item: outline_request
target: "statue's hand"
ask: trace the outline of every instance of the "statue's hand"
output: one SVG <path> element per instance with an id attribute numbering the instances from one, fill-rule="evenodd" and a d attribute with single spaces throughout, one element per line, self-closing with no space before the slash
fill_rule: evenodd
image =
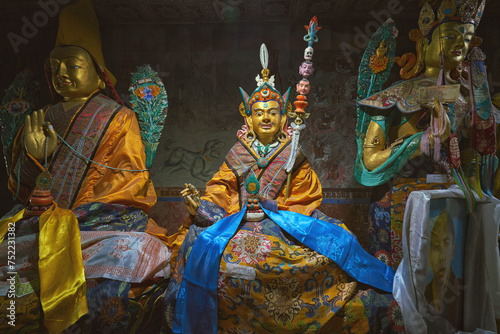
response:
<path id="1" fill-rule="evenodd" d="M 439 137 L 441 142 L 444 142 L 450 136 L 451 132 L 451 128 L 450 121 L 448 115 L 448 109 L 446 106 L 442 106 L 435 98 L 434 101 L 434 106 L 432 112 L 437 121 L 437 129 L 434 130 L 439 132 Z M 433 139 L 434 135 L 431 133 L 430 138 L 428 139 Z M 430 140 L 431 145 L 433 145 L 433 140 Z M 441 108 L 443 108 L 445 112 L 441 112 Z"/>
<path id="2" fill-rule="evenodd" d="M 187 202 L 185 202 L 191 215 L 195 216 L 200 204 L 199 192 L 197 190 L 192 184 L 185 184 L 185 189 L 181 191 L 181 195 L 183 196 L 186 201 Z"/>
<path id="3" fill-rule="evenodd" d="M 24 132 L 24 143 L 26 151 L 32 156 L 38 160 L 42 160 L 46 156 L 50 156 L 55 150 L 57 146 L 57 136 L 55 131 L 50 123 L 44 123 L 44 113 L 42 109 L 34 112 L 31 116 L 26 116 Z"/>

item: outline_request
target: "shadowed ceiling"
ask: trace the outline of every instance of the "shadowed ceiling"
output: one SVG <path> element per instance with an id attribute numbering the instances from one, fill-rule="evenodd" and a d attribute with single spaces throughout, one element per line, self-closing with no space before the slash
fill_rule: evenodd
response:
<path id="1" fill-rule="evenodd" d="M 242 21 L 291 21 L 307 19 L 314 15 L 319 15 L 330 18 L 341 18 L 348 15 L 365 16 L 371 9 L 384 7 L 388 1 L 357 0 L 240 0 L 144 0 L 140 1 L 134 0 L 92 0 L 100 22 L 113 23 L 223 23 Z M 29 17 L 41 8 L 38 2 L 33 0 L 25 1 L 2 1 L 2 12 L 7 14 L 0 24 L 5 26 L 19 23 L 19 19 L 23 16 Z M 57 2 L 57 0 L 41 0 L 47 2 Z M 68 1 L 59 0 L 60 4 Z"/>
<path id="2" fill-rule="evenodd" d="M 140 0 L 93 0 L 94 5 L 101 24 L 106 23 L 168 23 L 172 24 L 187 23 L 225 23 L 245 21 L 291 21 L 306 20 L 315 15 L 325 20 L 346 19 L 365 19 L 370 17 L 370 11 L 387 8 L 390 4 L 402 6 L 408 10 L 403 11 L 399 16 L 415 18 L 414 11 L 418 4 L 419 0 L 384 0 L 380 1 L 366 0 Z M 24 16 L 29 18 L 41 9 L 38 1 L 32 0 L 10 1 L 2 0 L 2 18 L 0 25 L 4 27 L 8 26 L 12 27 L 20 24 L 20 19 Z M 489 0 L 487 4 L 486 13 L 500 15 L 500 1 Z M 48 3 L 67 3 L 67 0 L 39 0 Z"/>

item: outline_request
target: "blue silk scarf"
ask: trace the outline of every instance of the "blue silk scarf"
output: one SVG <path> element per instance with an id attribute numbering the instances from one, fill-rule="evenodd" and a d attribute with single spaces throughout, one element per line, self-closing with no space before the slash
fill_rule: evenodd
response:
<path id="1" fill-rule="evenodd" d="M 219 267 L 222 254 L 229 241 L 237 231 L 240 224 L 245 214 L 245 209 L 221 220 L 200 234 L 190 253 L 186 266 L 177 301 L 173 333 L 217 333 L 217 291 Z M 274 212 L 264 209 L 266 214 L 283 229 L 309 248 L 327 257 L 337 264 L 341 269 L 360 282 L 388 292 L 392 292 L 394 270 L 374 257 L 366 253 L 353 234 L 341 227 L 315 218 L 288 211 L 282 211 Z"/>

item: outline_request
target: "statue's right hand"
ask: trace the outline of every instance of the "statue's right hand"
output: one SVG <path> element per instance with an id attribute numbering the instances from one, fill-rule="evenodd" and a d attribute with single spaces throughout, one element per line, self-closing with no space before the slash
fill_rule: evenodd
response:
<path id="1" fill-rule="evenodd" d="M 449 111 L 447 107 L 442 105 L 434 98 L 434 107 L 432 112 L 437 120 L 438 129 L 440 141 L 443 142 L 450 136 L 451 132 L 451 126 L 450 121 L 448 115 L 448 111 Z M 435 136 L 431 132 L 431 137 Z"/>
<path id="2" fill-rule="evenodd" d="M 30 115 L 26 116 L 24 132 L 24 143 L 26 151 L 32 156 L 38 160 L 41 160 L 50 155 L 54 152 L 57 146 L 57 134 L 50 123 L 44 123 L 44 114 L 43 110 L 39 110 Z"/>
<path id="3" fill-rule="evenodd" d="M 197 190 L 192 184 L 185 184 L 185 188 L 181 192 L 181 196 L 183 196 L 186 201 L 186 205 L 191 215 L 195 216 L 200 204 L 199 192 Z"/>

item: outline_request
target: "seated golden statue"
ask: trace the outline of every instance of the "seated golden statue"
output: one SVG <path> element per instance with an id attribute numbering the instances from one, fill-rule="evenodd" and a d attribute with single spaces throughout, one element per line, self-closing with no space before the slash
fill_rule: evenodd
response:
<path id="1" fill-rule="evenodd" d="M 408 84 L 404 83 L 405 87 L 391 87 L 391 92 L 398 90 L 404 95 L 398 96 L 398 102 L 418 93 L 418 89 L 436 83 L 441 71 L 440 54 L 443 54 L 444 74 L 447 84 L 455 84 L 459 82 L 451 77 L 451 73 L 464 61 L 469 49 L 474 33 L 474 24 L 459 22 L 447 22 L 434 29 L 428 40 L 418 44 L 420 57 L 415 67 L 423 70 L 423 75 L 411 83 L 412 87 L 407 89 Z M 423 115 L 427 113 L 433 113 L 437 121 L 438 128 L 444 130 L 438 136 L 443 143 L 450 135 L 450 121 L 447 114 L 440 114 L 440 108 L 433 103 L 418 106 L 410 105 L 408 101 L 403 107 L 402 112 L 408 113 L 405 119 L 391 125 L 386 134 L 383 127 L 376 121 L 371 122 L 366 132 L 365 143 L 363 147 L 363 162 L 367 170 L 372 171 L 383 165 L 391 155 L 393 148 L 401 143 L 401 139 L 407 138 L 417 133 L 421 133 L 428 124 L 421 124 Z M 377 95 L 378 101 L 373 97 L 361 102 L 361 104 L 379 107 L 378 103 L 383 103 Z M 459 103 L 462 110 L 455 110 L 463 118 L 466 106 L 463 94 Z M 410 157 L 414 158 L 422 154 L 418 145 Z M 428 141 L 432 148 L 434 143 L 432 132 Z M 413 107 L 418 110 L 409 109 Z"/>
<path id="2" fill-rule="evenodd" d="M 491 175 L 487 175 L 489 165 L 494 164 L 495 139 L 494 128 L 494 111 L 491 107 L 487 84 L 481 77 L 485 74 L 482 53 L 479 48 L 480 39 L 474 35 L 484 9 L 484 1 L 475 2 L 474 6 L 462 5 L 450 0 L 443 0 L 435 12 L 428 2 L 422 8 L 418 22 L 420 28 L 410 31 L 410 38 L 416 42 L 417 56 L 409 53 L 395 58 L 395 48 L 397 32 L 393 21 L 387 21 L 373 37 L 360 65 L 358 84 L 358 114 L 357 133 L 358 153 L 355 168 L 356 179 L 363 185 L 375 186 L 370 211 L 370 231 L 369 244 L 370 252 L 396 268 L 402 257 L 401 232 L 405 201 L 411 191 L 429 189 L 446 188 L 454 182 L 463 189 L 469 211 L 475 211 L 474 189 L 479 195 L 491 193 Z M 400 72 L 403 80 L 383 90 L 394 62 L 403 67 Z M 375 64 L 388 64 L 384 68 Z"/>
<path id="3" fill-rule="evenodd" d="M 28 116 L 14 143 L 9 188 L 27 207 L 12 212 L 11 216 L 0 221 L 0 235 L 4 245 L 15 239 L 16 254 L 14 263 L 8 255 L 6 246 L 0 253 L 0 288 L 13 293 L 0 296 L 0 306 L 5 309 L 15 300 L 14 327 L 4 321 L 0 326 L 4 329 L 13 328 L 17 331 L 45 331 L 57 333 L 69 327 L 109 332 L 116 331 L 125 332 L 130 325 L 138 329 L 159 317 L 144 321 L 143 314 L 153 312 L 152 307 L 137 308 L 140 302 L 132 300 L 139 295 L 145 304 L 150 295 L 142 293 L 149 287 L 150 294 L 165 286 L 169 273 L 170 251 L 162 241 L 146 232 L 163 236 L 166 232 L 152 222 L 146 214 L 156 201 L 156 194 L 145 164 L 146 157 L 135 113 L 103 94 L 107 90 L 116 98 L 112 82 L 114 78 L 105 67 L 101 49 L 96 17 L 89 1 L 80 1 L 61 10 L 59 32 L 55 47 L 50 54 L 48 72 L 56 103 Z"/>
<path id="4" fill-rule="evenodd" d="M 193 222 L 182 244 L 165 298 L 165 317 L 170 331 L 187 333 L 248 332 L 292 333 L 297 332 L 314 332 L 335 333 L 349 330 L 361 333 L 369 332 L 378 326 L 390 327 L 388 318 L 377 319 L 378 314 L 397 313 L 398 307 L 391 294 L 379 294 L 365 284 L 390 292 L 392 288 L 392 270 L 365 252 L 352 234 L 340 221 L 329 217 L 317 210 L 322 201 L 322 188 L 305 155 L 298 149 L 293 169 L 288 173 L 284 170 L 288 160 L 294 152 L 286 114 L 292 110 L 288 100 L 288 91 L 283 95 L 273 86 L 268 70 L 264 68 L 257 88 L 249 95 L 240 88 L 244 100 L 239 109 L 245 123 L 238 133 L 238 141 L 229 151 L 220 169 L 207 184 L 205 194 L 200 199 L 195 188 L 190 185 L 183 191 Z M 379 305 L 371 304 L 375 299 Z"/>
<path id="5" fill-rule="evenodd" d="M 496 207 L 498 201 L 493 195 L 496 144 L 495 131 L 495 114 L 486 79 L 485 56 L 480 49 L 481 39 L 474 35 L 484 11 L 485 1 L 465 1 L 444 0 L 431 3 L 424 1 L 418 21 L 419 28 L 410 31 L 410 39 L 416 43 L 417 57 L 411 54 L 395 57 L 396 30 L 393 20 L 388 20 L 373 36 L 361 62 L 358 79 L 358 120 L 356 130 L 358 148 L 355 175 L 360 184 L 374 187 L 370 205 L 368 251 L 397 270 L 394 292 L 408 328 L 418 331 L 419 326 L 428 332 L 454 332 L 471 328 L 492 329 L 492 306 L 489 292 L 493 297 L 496 292 L 482 274 L 474 270 L 474 258 L 478 267 L 489 268 L 498 259 L 486 260 L 479 245 L 457 261 L 465 272 L 470 271 L 476 280 L 468 290 L 457 293 L 451 299 L 448 288 L 453 289 L 459 282 L 438 264 L 437 257 L 453 258 L 451 248 L 438 247 L 438 238 L 429 239 L 433 226 L 453 221 L 459 226 L 469 226 L 455 241 L 442 235 L 442 240 L 465 247 L 460 236 L 467 235 L 467 244 L 474 244 L 474 235 L 468 224 L 477 223 L 476 232 L 484 226 L 494 226 L 499 222 L 486 208 Z M 399 73 L 404 80 L 385 88 L 393 62 L 403 67 Z M 429 213 L 437 214 L 439 204 L 456 201 L 462 211 L 445 209 L 439 219 Z M 434 270 L 432 283 L 426 291 L 427 268 Z M 491 238 L 487 235 L 481 244 L 490 245 Z M 429 314 L 424 292 L 433 311 Z M 462 306 L 461 314 L 454 312 Z M 386 69 L 378 64 L 387 64 Z M 478 286 L 484 287 L 472 292 Z"/>

